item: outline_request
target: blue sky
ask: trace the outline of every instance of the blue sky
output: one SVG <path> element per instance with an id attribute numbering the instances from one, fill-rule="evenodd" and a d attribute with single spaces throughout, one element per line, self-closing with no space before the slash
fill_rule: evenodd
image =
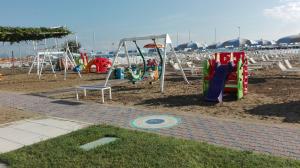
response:
<path id="1" fill-rule="evenodd" d="M 282 36 L 300 33 L 300 24 L 298 23 L 300 19 L 300 0 L 191 0 L 153 0 L 149 1 L 139 0 L 55 0 L 48 1 L 44 0 L 1 0 L 0 25 L 5 26 L 52 26 L 65 25 L 74 31 L 85 48 L 90 49 L 93 47 L 93 32 L 95 32 L 96 44 L 96 49 L 110 49 L 113 42 L 117 43 L 120 38 L 153 34 L 169 33 L 176 45 L 176 34 L 179 33 L 179 43 L 187 42 L 189 31 L 191 32 L 191 40 L 201 42 L 212 43 L 214 40 L 214 28 L 217 28 L 217 40 L 222 41 L 238 37 L 238 26 L 241 26 L 241 35 L 243 38 L 276 40 Z"/>

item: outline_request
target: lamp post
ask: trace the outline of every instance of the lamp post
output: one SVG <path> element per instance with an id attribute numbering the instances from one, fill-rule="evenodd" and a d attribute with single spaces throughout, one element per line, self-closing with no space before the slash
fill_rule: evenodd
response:
<path id="1" fill-rule="evenodd" d="M 214 38 L 215 42 L 216 44 L 217 42 L 217 29 L 215 27 L 214 32 L 215 40 Z"/>
<path id="2" fill-rule="evenodd" d="M 240 26 L 238 26 L 238 38 L 240 41 Z"/>
<path id="3" fill-rule="evenodd" d="M 239 47 L 241 47 L 240 34 L 240 26 L 238 26 L 238 35 Z"/>

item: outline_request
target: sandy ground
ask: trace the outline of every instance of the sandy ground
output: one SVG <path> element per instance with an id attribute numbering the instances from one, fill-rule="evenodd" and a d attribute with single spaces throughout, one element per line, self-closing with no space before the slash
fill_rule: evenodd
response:
<path id="1" fill-rule="evenodd" d="M 42 92 L 54 90 L 62 88 L 71 87 L 82 84 L 94 84 L 100 81 L 105 79 L 106 74 L 97 74 L 93 73 L 87 74 L 82 74 L 82 78 L 79 77 L 77 73 L 71 72 L 67 73 L 67 80 L 64 80 L 64 76 L 63 72 L 58 72 L 56 78 L 49 71 L 42 75 L 40 81 L 34 71 L 31 75 L 27 75 L 28 69 L 21 69 L 23 70 L 18 69 L 14 70 L 4 69 L 0 69 L 0 73 L 2 74 L 2 81 L 0 81 L 0 90 L 17 92 L 32 93 Z"/>
<path id="2" fill-rule="evenodd" d="M 239 101 L 237 101 L 230 96 L 226 97 L 224 104 L 214 104 L 204 101 L 204 97 L 202 95 L 202 80 L 198 77 L 189 77 L 191 84 L 189 85 L 185 84 L 181 76 L 173 74 L 166 76 L 165 94 L 161 94 L 159 88 L 159 84 L 148 85 L 148 82 L 144 82 L 134 85 L 130 83 L 126 83 L 113 87 L 113 100 L 106 102 L 113 105 L 122 105 L 159 111 L 174 111 L 180 113 L 185 113 L 188 115 L 196 115 L 201 114 L 226 119 L 240 120 L 273 124 L 281 124 L 300 127 L 300 74 L 295 74 L 283 75 L 279 70 L 266 70 L 255 72 L 256 74 L 249 79 L 249 94 Z M 99 102 L 99 94 L 93 91 L 87 98 L 83 98 L 87 101 L 95 101 Z"/>
<path id="3" fill-rule="evenodd" d="M 249 80 L 249 94 L 241 100 L 237 101 L 229 97 L 225 98 L 225 103 L 216 105 L 206 102 L 202 94 L 202 81 L 200 76 L 188 76 L 191 84 L 187 85 L 179 74 L 170 73 L 166 76 L 165 93 L 161 94 L 159 88 L 159 83 L 155 83 L 151 85 L 147 82 L 141 82 L 135 85 L 131 83 L 127 82 L 113 86 L 113 100 L 105 102 L 109 104 L 120 106 L 127 106 L 159 111 L 174 111 L 178 113 L 184 113 L 187 115 L 199 115 L 199 114 L 221 118 L 254 122 L 258 122 L 270 124 L 280 124 L 295 127 L 300 127 L 300 73 L 293 73 L 285 74 L 276 69 L 263 70 L 257 71 Z M 52 90 L 68 87 L 72 87 L 76 85 L 89 83 L 90 84 L 103 82 L 106 76 L 102 74 L 83 74 L 82 80 L 75 74 L 70 74 L 68 80 L 64 81 L 61 73 L 56 80 L 51 74 L 44 75 L 42 80 L 38 80 L 35 74 L 29 77 L 23 72 L 14 72 L 12 76 L 10 72 L 3 72 L 5 80 L 0 81 L 0 90 L 12 91 L 31 92 L 35 93 L 40 92 L 46 92 Z M 90 101 L 99 102 L 99 92 L 90 92 L 86 98 L 80 97 L 86 101 Z M 55 98 L 74 99 L 74 93 L 68 93 L 55 96 Z"/>
<path id="4" fill-rule="evenodd" d="M 17 121 L 25 119 L 41 117 L 40 115 L 33 113 L 29 112 L 25 112 L 21 110 L 16 109 L 7 107 L 0 107 L 0 124 L 3 124 L 15 121 Z"/>

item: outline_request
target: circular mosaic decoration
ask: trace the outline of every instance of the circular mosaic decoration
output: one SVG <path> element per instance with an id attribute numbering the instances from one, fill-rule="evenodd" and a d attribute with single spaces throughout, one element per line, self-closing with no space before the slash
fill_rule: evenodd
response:
<path id="1" fill-rule="evenodd" d="M 147 129 L 154 129 L 167 128 L 172 127 L 180 123 L 180 119 L 172 116 L 162 115 L 151 115 L 153 116 L 148 116 L 140 117 L 131 121 L 131 126 L 136 128 Z"/>

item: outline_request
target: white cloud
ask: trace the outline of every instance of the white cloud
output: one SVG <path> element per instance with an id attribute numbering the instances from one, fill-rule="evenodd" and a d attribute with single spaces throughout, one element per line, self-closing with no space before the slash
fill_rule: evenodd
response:
<path id="1" fill-rule="evenodd" d="M 289 22 L 293 22 L 300 21 L 300 0 L 280 0 L 281 5 L 270 8 L 264 10 L 264 14 L 265 16 L 273 18 L 278 19 Z"/>

